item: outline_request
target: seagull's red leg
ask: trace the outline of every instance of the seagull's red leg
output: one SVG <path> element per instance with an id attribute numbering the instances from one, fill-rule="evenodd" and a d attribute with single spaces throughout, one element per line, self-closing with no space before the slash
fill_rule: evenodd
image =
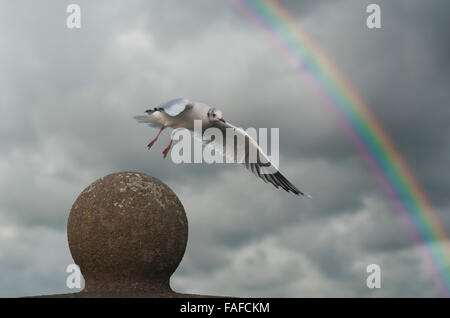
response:
<path id="1" fill-rule="evenodd" d="M 150 149 L 157 140 L 159 136 L 166 126 L 164 125 L 163 125 L 160 130 L 156 137 L 147 145 L 148 149 Z"/>
<path id="2" fill-rule="evenodd" d="M 171 139 L 169 144 L 163 151 L 164 156 L 163 156 L 165 159 L 172 145 L 173 139 Z"/>

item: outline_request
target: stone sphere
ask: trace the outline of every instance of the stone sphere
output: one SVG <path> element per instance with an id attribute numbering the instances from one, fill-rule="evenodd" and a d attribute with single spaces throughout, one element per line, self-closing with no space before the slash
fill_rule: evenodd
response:
<path id="1" fill-rule="evenodd" d="M 68 240 L 71 253 L 75 263 L 79 265 L 85 281 L 84 292 L 123 293 L 151 293 L 152 289 L 171 291 L 168 280 L 179 264 L 184 254 L 187 242 L 188 228 L 187 219 L 183 206 L 173 191 L 158 179 L 141 173 L 131 172 L 122 172 L 108 175 L 94 182 L 81 193 L 72 206 L 68 221 Z"/>

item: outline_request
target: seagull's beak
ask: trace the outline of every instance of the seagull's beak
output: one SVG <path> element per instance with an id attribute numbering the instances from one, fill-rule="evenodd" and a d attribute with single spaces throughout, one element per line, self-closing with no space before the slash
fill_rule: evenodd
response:
<path id="1" fill-rule="evenodd" d="M 224 119 L 225 118 L 220 118 L 219 120 L 224 123 L 226 123 Z"/>

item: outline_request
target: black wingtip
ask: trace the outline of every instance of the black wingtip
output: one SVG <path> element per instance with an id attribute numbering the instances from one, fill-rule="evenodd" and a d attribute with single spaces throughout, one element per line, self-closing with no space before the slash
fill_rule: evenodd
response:
<path id="1" fill-rule="evenodd" d="M 156 108 L 146 110 L 145 113 L 151 114 L 157 111 L 163 112 L 165 110 L 161 107 L 154 107 Z"/>
<path id="2" fill-rule="evenodd" d="M 294 193 L 294 194 L 298 196 L 300 195 L 312 198 L 310 195 L 301 191 L 284 177 L 280 172 L 276 172 L 278 173 L 273 174 L 274 177 L 282 187 L 285 191 Z"/>

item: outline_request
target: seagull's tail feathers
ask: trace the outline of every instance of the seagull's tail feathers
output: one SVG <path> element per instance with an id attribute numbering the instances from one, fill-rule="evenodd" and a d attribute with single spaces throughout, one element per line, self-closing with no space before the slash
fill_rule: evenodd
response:
<path id="1" fill-rule="evenodd" d="M 161 127 L 162 125 L 156 117 L 151 115 L 138 115 L 133 117 L 137 122 L 146 124 L 151 127 Z"/>

